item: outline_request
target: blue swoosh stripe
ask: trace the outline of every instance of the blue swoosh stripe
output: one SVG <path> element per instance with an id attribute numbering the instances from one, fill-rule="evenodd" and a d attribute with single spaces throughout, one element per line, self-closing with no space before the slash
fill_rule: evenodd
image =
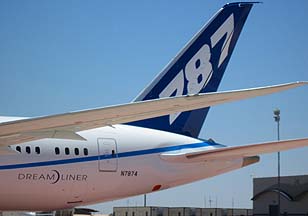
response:
<path id="1" fill-rule="evenodd" d="M 94 161 L 103 160 L 114 158 L 112 155 L 98 155 L 94 156 L 86 157 L 74 158 L 66 159 L 50 161 L 36 162 L 20 164 L 1 165 L 0 170 L 7 170 L 14 169 L 27 168 L 40 167 L 56 165 L 67 164 L 86 162 Z M 117 154 L 117 158 L 123 158 L 128 157 L 145 155 L 159 153 L 184 149 L 195 148 L 210 146 L 218 146 L 222 147 L 223 145 L 215 143 L 202 142 L 200 143 L 188 144 L 176 146 L 163 147 L 159 148 L 150 149 L 142 150 L 127 152 L 119 153 Z"/>

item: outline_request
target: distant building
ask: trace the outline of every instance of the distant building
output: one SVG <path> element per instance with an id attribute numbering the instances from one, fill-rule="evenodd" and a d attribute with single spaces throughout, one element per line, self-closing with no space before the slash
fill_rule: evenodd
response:
<path id="1" fill-rule="evenodd" d="M 114 207 L 114 209 L 113 216 L 251 216 L 252 214 L 252 209 L 236 209 L 214 208 L 201 208 L 179 207 L 156 207 L 150 206 L 152 207 Z"/>
<path id="2" fill-rule="evenodd" d="M 77 208 L 75 209 L 69 209 L 56 211 L 46 212 L 30 212 L 12 211 L 8 211 L 0 212 L 0 216 L 91 216 L 89 215 L 98 216 L 110 216 L 108 215 L 97 214 L 98 211 L 92 209 L 84 208 Z"/>
<path id="3" fill-rule="evenodd" d="M 256 215 L 278 215 L 278 193 L 280 193 L 280 213 L 283 215 L 290 216 L 294 215 L 298 216 L 303 215 L 308 216 L 308 175 L 302 175 L 300 176 L 284 176 L 280 178 L 280 189 L 278 186 L 277 177 L 258 178 L 254 178 L 253 183 L 253 214 Z"/>

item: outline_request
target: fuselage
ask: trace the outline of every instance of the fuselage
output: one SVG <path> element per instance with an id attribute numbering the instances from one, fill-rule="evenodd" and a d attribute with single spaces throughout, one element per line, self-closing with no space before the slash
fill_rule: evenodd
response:
<path id="1" fill-rule="evenodd" d="M 0 210 L 24 210 L 29 211 L 52 210 L 70 208 L 77 206 L 112 200 L 169 188 L 223 173 L 238 168 L 242 167 L 242 160 L 224 161 L 213 161 L 193 163 L 171 163 L 163 160 L 160 156 L 163 152 L 178 151 L 203 147 L 209 149 L 221 148 L 221 145 L 185 136 L 162 131 L 126 125 L 116 125 L 79 132 L 88 141 L 81 141 L 58 139 L 44 139 L 10 146 L 17 153 L 12 155 L 1 155 L 0 160 Z"/>

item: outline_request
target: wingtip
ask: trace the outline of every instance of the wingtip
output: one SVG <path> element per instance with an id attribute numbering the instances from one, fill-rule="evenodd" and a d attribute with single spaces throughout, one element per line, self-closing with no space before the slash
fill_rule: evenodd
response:
<path id="1" fill-rule="evenodd" d="M 308 85 L 308 81 L 296 81 L 295 83 L 299 85 Z"/>

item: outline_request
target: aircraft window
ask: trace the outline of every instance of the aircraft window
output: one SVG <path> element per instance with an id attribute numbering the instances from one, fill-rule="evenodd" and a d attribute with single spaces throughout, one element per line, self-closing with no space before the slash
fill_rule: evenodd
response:
<path id="1" fill-rule="evenodd" d="M 16 151 L 20 152 L 21 154 L 21 147 L 20 146 L 16 146 Z"/>
<path id="2" fill-rule="evenodd" d="M 38 154 L 40 154 L 40 147 L 35 147 L 35 152 Z"/>
<path id="3" fill-rule="evenodd" d="M 55 154 L 58 155 L 60 154 L 60 150 L 57 146 L 55 149 Z"/>
<path id="4" fill-rule="evenodd" d="M 26 151 L 29 155 L 31 152 L 31 150 L 29 146 L 26 147 Z"/>
<path id="5" fill-rule="evenodd" d="M 88 150 L 89 149 L 85 148 L 82 150 L 84 151 L 84 155 L 88 155 Z"/>
<path id="6" fill-rule="evenodd" d="M 112 150 L 112 157 L 115 157 L 115 150 Z"/>
<path id="7" fill-rule="evenodd" d="M 75 151 L 75 155 L 79 155 L 79 150 L 80 149 L 76 148 L 73 150 Z"/>
<path id="8" fill-rule="evenodd" d="M 70 151 L 68 147 L 66 147 L 65 150 L 65 154 L 68 155 L 70 154 Z"/>

